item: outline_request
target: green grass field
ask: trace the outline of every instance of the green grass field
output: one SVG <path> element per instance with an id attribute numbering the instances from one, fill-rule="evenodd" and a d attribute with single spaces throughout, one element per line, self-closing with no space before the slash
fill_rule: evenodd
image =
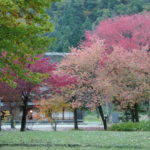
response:
<path id="1" fill-rule="evenodd" d="M 101 121 L 101 119 L 96 117 L 96 115 L 86 115 L 84 118 L 84 122 L 95 122 L 100 123 Z"/>
<path id="2" fill-rule="evenodd" d="M 150 132 L 114 132 L 106 131 L 108 132 L 102 131 L 61 131 L 57 132 L 35 131 L 29 131 L 25 132 L 13 131 L 4 131 L 0 132 L 0 150 L 139 150 L 150 150 Z"/>
<path id="3" fill-rule="evenodd" d="M 99 118 L 97 112 L 96 111 L 92 111 L 92 112 L 88 110 L 86 112 L 85 110 L 84 118 L 84 122 L 95 122 L 100 123 L 101 122 L 101 118 Z"/>

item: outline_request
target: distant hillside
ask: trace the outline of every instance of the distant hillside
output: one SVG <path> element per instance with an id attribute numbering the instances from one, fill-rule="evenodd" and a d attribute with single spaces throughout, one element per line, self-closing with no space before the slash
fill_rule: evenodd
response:
<path id="1" fill-rule="evenodd" d="M 116 16 L 121 15 L 129 14 L 133 14 L 145 11 L 150 11 L 150 0 L 62 0 L 61 2 L 57 2 L 52 4 L 52 9 L 48 9 L 47 12 L 51 16 L 53 21 L 55 25 L 55 29 L 53 33 L 47 35 L 54 37 L 55 39 L 54 43 L 50 46 L 49 47 L 49 51 L 62 52 L 67 52 L 69 51 L 69 47 L 77 47 L 84 38 L 84 34 L 86 30 L 90 30 L 94 29 L 95 25 L 100 21 L 107 18 Z"/>

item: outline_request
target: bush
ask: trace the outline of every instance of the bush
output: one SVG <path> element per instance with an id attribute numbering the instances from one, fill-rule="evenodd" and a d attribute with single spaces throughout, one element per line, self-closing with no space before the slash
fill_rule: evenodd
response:
<path id="1" fill-rule="evenodd" d="M 150 121 L 146 121 L 148 122 L 141 122 L 137 123 L 129 122 L 125 123 L 113 124 L 110 128 L 111 131 L 150 131 Z"/>

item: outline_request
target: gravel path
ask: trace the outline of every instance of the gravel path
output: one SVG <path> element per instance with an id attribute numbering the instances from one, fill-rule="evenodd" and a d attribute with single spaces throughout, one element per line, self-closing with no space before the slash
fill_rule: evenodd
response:
<path id="1" fill-rule="evenodd" d="M 79 126 L 79 129 L 84 130 L 94 131 L 97 130 L 103 130 L 103 125 L 100 124 L 96 122 L 88 123 L 88 122 L 86 123 L 81 123 L 77 126 Z M 27 123 L 27 129 L 30 130 L 46 131 L 51 131 L 53 130 L 51 125 L 49 124 L 32 124 L 28 125 Z M 74 125 L 72 124 L 59 124 L 57 125 L 57 129 L 58 131 L 62 131 L 73 130 L 74 129 Z M 10 125 L 2 125 L 2 130 L 11 130 L 10 127 Z M 16 125 L 15 128 L 17 130 L 21 129 L 20 128 L 20 125 Z"/>

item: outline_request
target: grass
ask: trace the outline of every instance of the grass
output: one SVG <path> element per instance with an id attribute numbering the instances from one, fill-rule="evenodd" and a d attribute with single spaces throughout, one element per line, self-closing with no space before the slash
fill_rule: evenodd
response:
<path id="1" fill-rule="evenodd" d="M 101 119 L 99 117 L 98 119 L 96 115 L 94 115 L 88 114 L 90 115 L 86 115 L 84 118 L 84 122 L 95 122 L 100 123 Z"/>
<path id="2" fill-rule="evenodd" d="M 137 149 L 144 150 L 149 150 L 150 148 L 150 132 L 118 132 L 106 131 L 108 132 L 102 131 L 63 131 L 57 132 L 35 131 L 29 131 L 25 132 L 13 131 L 3 131 L 1 132 L 0 133 L 0 150 L 53 150 L 104 150 L 139 150 Z"/>
<path id="3" fill-rule="evenodd" d="M 92 112 L 88 110 L 86 112 L 85 110 L 84 118 L 84 122 L 95 122 L 100 123 L 101 122 L 101 118 L 100 120 L 99 116 L 96 111 L 92 111 Z"/>

